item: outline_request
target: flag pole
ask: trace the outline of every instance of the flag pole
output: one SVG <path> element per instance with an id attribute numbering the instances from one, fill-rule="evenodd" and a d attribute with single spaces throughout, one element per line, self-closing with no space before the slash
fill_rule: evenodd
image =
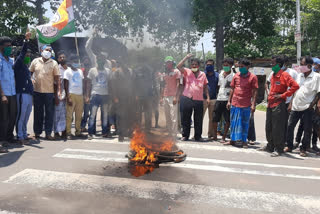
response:
<path id="1" fill-rule="evenodd" d="M 75 43 L 77 54 L 77 55 L 79 58 L 79 64 L 80 62 L 80 56 L 79 52 L 78 41 L 76 31 L 75 34 Z"/>

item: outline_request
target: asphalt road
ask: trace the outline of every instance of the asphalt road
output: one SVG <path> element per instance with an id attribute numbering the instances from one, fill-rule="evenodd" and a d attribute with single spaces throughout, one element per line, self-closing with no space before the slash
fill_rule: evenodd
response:
<path id="1" fill-rule="evenodd" d="M 89 213 L 144 214 L 181 213 L 185 214 L 208 213 L 320 213 L 320 194 L 319 190 L 320 174 L 319 157 L 312 156 L 305 158 L 299 157 L 297 153 L 281 157 L 273 158 L 268 154 L 255 150 L 265 144 L 265 135 L 264 130 L 265 112 L 256 112 L 255 117 L 258 144 L 247 149 L 243 149 L 229 146 L 224 146 L 217 142 L 198 143 L 194 142 L 178 142 L 178 146 L 188 154 L 187 160 L 183 163 L 162 165 L 154 171 L 141 177 L 133 177 L 129 171 L 127 161 L 124 156 L 128 150 L 129 142 L 118 143 L 116 139 L 107 140 L 97 137 L 93 140 L 76 140 L 64 142 L 51 142 L 42 140 L 29 146 L 11 148 L 10 153 L 0 155 L 0 214 L 7 213 L 66 213 L 70 214 Z M 32 131 L 32 119 L 28 129 Z"/>

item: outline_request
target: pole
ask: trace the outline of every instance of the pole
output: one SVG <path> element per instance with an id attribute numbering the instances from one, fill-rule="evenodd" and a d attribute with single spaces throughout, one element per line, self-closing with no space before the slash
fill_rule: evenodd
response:
<path id="1" fill-rule="evenodd" d="M 75 43 L 77 54 L 77 55 L 79 58 L 79 64 L 80 62 L 80 57 L 78 45 L 78 41 L 76 31 L 75 34 Z"/>
<path id="2" fill-rule="evenodd" d="M 206 60 L 204 46 L 202 42 L 202 45 L 203 57 L 204 62 Z"/>
<path id="3" fill-rule="evenodd" d="M 301 51 L 301 24 L 300 7 L 300 0 L 296 0 L 296 5 L 297 21 L 297 32 L 296 30 L 297 37 L 296 35 L 297 39 L 297 64 L 300 65 Z"/>

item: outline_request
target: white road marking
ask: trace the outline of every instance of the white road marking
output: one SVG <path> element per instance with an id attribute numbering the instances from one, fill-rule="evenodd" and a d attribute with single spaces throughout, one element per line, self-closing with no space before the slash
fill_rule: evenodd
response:
<path id="1" fill-rule="evenodd" d="M 201 158 L 197 158 L 187 157 L 187 160 L 185 162 L 177 164 L 163 164 L 162 166 L 182 168 L 211 171 L 234 173 L 246 174 L 255 175 L 270 176 L 291 178 L 306 179 L 316 180 L 320 180 L 320 168 L 283 165 L 271 164 L 248 162 L 244 162 L 232 161 L 213 159 Z M 62 158 L 77 159 L 90 160 L 125 163 L 129 160 L 123 156 L 127 153 L 123 152 L 103 151 L 94 150 L 72 149 L 66 149 L 52 157 Z M 306 175 L 302 174 L 282 173 L 271 171 L 269 171 L 274 169 L 284 169 L 303 170 L 307 170 L 311 171 L 316 172 L 317 175 Z M 231 167 L 219 166 L 222 165 L 233 165 L 242 167 L 245 166 L 257 166 L 270 169 L 268 170 L 256 170 Z M 207 163 L 216 164 L 214 165 L 206 165 L 194 164 L 194 162 Z"/>
<path id="2" fill-rule="evenodd" d="M 20 184 L 26 184 L 35 186 L 39 188 L 50 188 L 71 191 L 96 192 L 106 194 L 114 194 L 126 197 L 145 199 L 172 201 L 200 204 L 207 203 L 214 206 L 243 209 L 253 211 L 285 213 L 293 212 L 301 214 L 304 213 L 320 213 L 320 197 L 268 192 L 223 188 L 210 186 L 154 181 L 138 179 L 132 179 L 117 177 L 91 175 L 83 174 L 60 172 L 30 169 L 26 169 L 9 178 L 5 183 Z"/>
<path id="3" fill-rule="evenodd" d="M 178 147 L 184 150 L 194 149 L 210 151 L 221 151 L 234 152 L 246 154 L 254 154 L 266 156 L 270 156 L 270 154 L 266 152 L 259 151 L 255 149 L 250 149 L 250 145 L 248 149 L 244 149 L 231 146 L 224 146 L 220 144 L 215 144 L 215 145 L 211 143 L 210 144 L 206 143 L 193 143 L 195 142 L 186 143 L 178 141 L 177 143 Z M 116 140 L 96 139 L 92 139 L 94 140 L 84 140 L 84 142 L 100 143 L 107 144 L 125 145 L 129 145 L 131 143 L 127 141 L 123 142 L 119 142 Z M 298 154 L 294 153 L 287 153 L 286 155 L 303 160 L 306 159 L 315 159 L 312 157 L 318 157 L 317 155 L 308 153 L 309 157 L 302 157 Z M 264 140 L 261 144 L 263 145 L 265 143 Z"/>

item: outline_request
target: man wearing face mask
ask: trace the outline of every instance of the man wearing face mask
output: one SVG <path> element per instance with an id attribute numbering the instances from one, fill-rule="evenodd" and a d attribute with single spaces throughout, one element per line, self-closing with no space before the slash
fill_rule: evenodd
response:
<path id="1" fill-rule="evenodd" d="M 217 100 L 215 104 L 213 122 L 213 136 L 214 140 L 217 140 L 217 132 L 218 122 L 220 122 L 223 115 L 225 122 L 223 135 L 221 143 L 225 143 L 225 141 L 230 125 L 230 111 L 231 110 L 227 109 L 227 105 L 231 89 L 231 83 L 234 75 L 232 71 L 232 68 L 234 64 L 234 60 L 231 58 L 226 58 L 223 62 L 223 72 L 219 75 L 218 90 L 218 95 Z"/>
<path id="2" fill-rule="evenodd" d="M 88 121 L 90 113 L 90 104 L 84 101 L 84 110 L 82 119 L 81 124 L 81 132 L 87 132 L 88 130 L 86 128 Z M 88 75 L 88 73 L 91 68 L 90 58 L 86 56 L 85 56 L 82 61 L 83 65 L 82 69 L 84 77 L 84 88 L 87 89 Z M 85 91 L 84 95 L 86 95 L 87 92 Z"/>
<path id="3" fill-rule="evenodd" d="M 163 77 L 164 81 L 164 87 L 161 91 L 161 95 L 160 102 L 164 104 L 165 113 L 166 119 L 166 123 L 167 129 L 175 135 L 177 134 L 178 128 L 178 111 L 177 98 L 180 75 L 181 75 L 179 70 L 175 68 L 175 65 L 173 57 L 169 56 L 165 58 L 165 67 L 166 71 Z"/>
<path id="4" fill-rule="evenodd" d="M 300 73 L 298 76 L 297 81 L 300 87 L 298 91 L 297 91 L 288 108 L 288 110 L 291 110 L 289 118 L 288 130 L 287 135 L 287 146 L 285 149 L 286 152 L 291 152 L 293 148 L 294 129 L 296 125 L 299 120 L 303 123 L 304 135 L 303 141 L 300 147 L 300 155 L 303 157 L 307 156 L 306 152 L 310 145 L 312 130 L 312 126 L 313 108 L 317 103 L 320 97 L 320 75 L 312 70 L 313 60 L 311 57 L 303 57 L 300 62 L 301 66 L 299 67 Z"/>
<path id="5" fill-rule="evenodd" d="M 52 48 L 48 45 L 41 46 L 41 57 L 37 58 L 33 60 L 30 66 L 30 71 L 32 75 L 34 90 L 34 96 L 33 94 L 34 102 L 34 128 L 35 138 L 39 138 L 42 133 L 43 129 L 43 121 L 45 121 L 45 132 L 47 140 L 55 140 L 51 135 L 53 129 L 54 109 L 54 99 L 57 104 L 60 93 L 60 84 L 58 84 L 55 91 L 54 84 L 55 82 L 59 82 L 60 76 L 60 71 L 58 65 L 56 61 L 51 59 Z"/>
<path id="6" fill-rule="evenodd" d="M 21 51 L 17 55 L 13 68 L 15 73 L 16 86 L 17 98 L 17 107 L 18 111 L 17 115 L 16 126 L 17 139 L 21 145 L 28 143 L 27 128 L 27 124 L 32 110 L 32 103 L 33 87 L 31 79 L 31 75 L 30 71 L 28 67 L 31 61 L 30 57 L 32 52 L 28 49 L 29 45 L 29 40 L 31 36 L 30 32 L 26 33 L 24 43 Z"/>
<path id="7" fill-rule="evenodd" d="M 61 74 L 59 82 L 55 82 L 55 86 L 57 89 L 57 85 L 60 84 L 60 97 L 58 97 L 58 102 L 55 107 L 54 125 L 55 139 L 60 139 L 60 138 L 64 139 L 67 137 L 66 134 L 66 97 L 64 87 L 64 74 L 67 70 L 71 70 L 70 69 L 67 65 L 67 60 L 66 55 L 64 51 L 60 51 L 57 55 L 58 59 L 60 74 Z M 61 136 L 60 132 L 62 132 Z"/>
<path id="8" fill-rule="evenodd" d="M 16 117 L 17 108 L 16 97 L 15 81 L 13 68 L 13 61 L 10 57 L 12 50 L 12 40 L 8 37 L 0 37 L 0 97 L 1 95 L 0 105 L 0 153 L 4 153 L 8 150 L 1 146 L 6 146 L 8 142 L 13 141 L 13 133 Z"/>
<path id="9" fill-rule="evenodd" d="M 83 110 L 83 85 L 84 78 L 82 70 L 80 68 L 79 58 L 75 55 L 71 55 L 69 58 L 69 64 L 71 69 L 66 70 L 64 74 L 64 86 L 67 100 L 66 115 L 66 132 L 68 141 L 74 139 L 71 133 L 71 129 L 72 119 L 73 113 L 75 113 L 75 127 L 76 131 L 74 136 L 78 138 L 82 138 L 86 137 L 81 133 L 81 122 Z"/>
<path id="10" fill-rule="evenodd" d="M 202 132 L 203 106 L 203 94 L 205 93 L 207 97 L 207 103 L 210 104 L 210 97 L 208 87 L 208 81 L 205 73 L 199 70 L 200 64 L 200 59 L 195 59 L 191 60 L 191 69 L 185 68 L 183 67 L 185 62 L 193 56 L 192 54 L 188 54 L 178 65 L 177 67 L 185 79 L 185 87 L 183 92 L 183 96 L 181 98 L 181 104 L 183 107 L 182 112 L 182 123 L 183 129 L 182 140 L 185 141 L 189 140 L 191 124 L 191 117 L 194 112 L 194 126 L 195 132 L 194 139 L 197 141 L 203 141 L 202 136 L 201 138 Z"/>
<path id="11" fill-rule="evenodd" d="M 273 75 L 271 78 L 271 87 L 270 92 L 268 96 L 268 105 L 266 123 L 266 135 L 268 143 L 262 150 L 269 152 L 273 152 L 272 157 L 279 156 L 283 153 L 286 139 L 287 113 L 287 108 L 285 102 L 287 98 L 292 96 L 299 88 L 299 86 L 289 73 L 281 69 L 284 65 L 284 61 L 283 57 L 277 56 L 272 58 L 271 64 L 272 66 Z"/>
<path id="12" fill-rule="evenodd" d="M 242 142 L 243 148 L 248 148 L 247 139 L 248 132 L 249 126 L 250 114 L 255 112 L 256 104 L 256 100 L 258 85 L 258 80 L 256 76 L 249 71 L 250 65 L 250 61 L 246 59 L 242 59 L 239 63 L 239 70 L 241 71 L 234 75 L 233 79 L 231 83 L 231 89 L 227 107 L 230 111 L 231 129 L 230 135 L 231 141 L 225 144 L 228 145 L 234 145 L 238 141 Z"/>
<path id="13" fill-rule="evenodd" d="M 210 97 L 210 101 L 211 102 L 207 103 L 207 98 L 206 94 L 202 95 L 204 96 L 204 106 L 203 119 L 205 114 L 207 109 L 208 109 L 209 120 L 208 123 L 208 138 L 216 140 L 216 138 L 214 138 L 213 117 L 213 112 L 217 97 L 217 91 L 219 79 L 219 73 L 214 70 L 214 59 L 210 59 L 206 61 L 206 68 L 205 72 L 208 82 L 208 88 Z"/>

